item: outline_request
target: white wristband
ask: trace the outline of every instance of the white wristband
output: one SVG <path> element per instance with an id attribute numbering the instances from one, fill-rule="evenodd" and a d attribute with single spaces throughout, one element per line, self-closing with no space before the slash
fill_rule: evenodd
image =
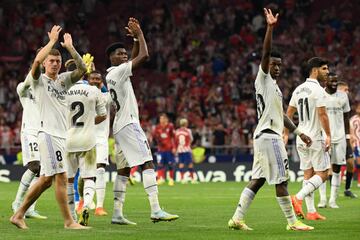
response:
<path id="1" fill-rule="evenodd" d="M 296 128 L 293 133 L 299 136 L 302 134 L 298 128 Z"/>
<path id="2" fill-rule="evenodd" d="M 135 42 L 138 42 L 139 40 L 137 38 L 133 38 L 134 43 Z"/>
<path id="3" fill-rule="evenodd" d="M 350 139 L 351 138 L 350 134 L 346 134 L 346 139 Z"/>

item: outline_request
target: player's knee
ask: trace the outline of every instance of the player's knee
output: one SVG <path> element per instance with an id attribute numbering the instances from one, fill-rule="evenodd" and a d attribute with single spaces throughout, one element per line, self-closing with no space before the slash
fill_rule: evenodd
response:
<path id="1" fill-rule="evenodd" d="M 126 168 L 118 169 L 117 171 L 118 175 L 125 176 L 129 177 L 130 175 L 131 168 L 127 167 Z"/>
<path id="2" fill-rule="evenodd" d="M 335 173 L 340 173 L 341 165 L 333 164 L 332 167 L 332 171 Z"/>
<path id="3" fill-rule="evenodd" d="M 44 177 L 43 180 L 43 186 L 45 186 L 47 188 L 51 187 L 53 180 L 53 178 L 51 177 Z"/>
<path id="4" fill-rule="evenodd" d="M 260 178 L 258 179 L 252 179 L 248 185 L 247 188 L 251 189 L 254 193 L 258 193 L 257 192 L 264 184 L 266 180 L 265 178 Z"/>
<path id="5" fill-rule="evenodd" d="M 28 163 L 27 168 L 31 171 L 38 176 L 40 173 L 40 161 L 32 161 Z"/>
<path id="6" fill-rule="evenodd" d="M 102 168 L 104 168 L 105 170 L 106 164 L 100 163 L 101 164 L 97 164 L 97 169 Z"/>
<path id="7" fill-rule="evenodd" d="M 146 162 L 142 165 L 141 166 L 142 171 L 148 169 L 153 169 L 155 168 L 153 163 L 152 161 L 148 161 Z M 159 167 L 162 168 L 164 167 L 163 164 L 159 164 L 158 167 L 159 169 Z"/>

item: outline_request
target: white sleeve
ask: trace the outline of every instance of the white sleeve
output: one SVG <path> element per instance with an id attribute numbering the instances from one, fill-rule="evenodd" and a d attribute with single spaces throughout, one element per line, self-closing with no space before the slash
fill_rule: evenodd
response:
<path id="1" fill-rule="evenodd" d="M 121 64 L 118 66 L 112 69 L 110 73 L 109 71 L 110 76 L 116 78 L 112 80 L 121 81 L 125 81 L 129 78 L 128 77 L 132 76 L 132 61 L 128 61 L 128 62 Z"/>
<path id="2" fill-rule="evenodd" d="M 348 96 L 345 92 L 344 94 L 344 99 L 343 112 L 346 113 L 351 111 L 349 100 Z"/>
<path id="3" fill-rule="evenodd" d="M 107 113 L 106 106 L 106 102 L 105 95 L 104 97 L 100 91 L 96 91 L 96 111 L 97 115 L 101 116 L 105 116 Z"/>
<path id="4" fill-rule="evenodd" d="M 260 64 L 259 67 L 255 82 L 255 84 L 265 85 L 263 84 L 265 84 L 265 80 L 267 75 L 262 69 Z"/>
<path id="5" fill-rule="evenodd" d="M 319 89 L 320 89 L 319 93 L 320 94 L 316 95 L 315 99 L 316 103 L 316 107 L 325 107 L 326 105 L 326 94 L 324 89 L 320 87 Z"/>

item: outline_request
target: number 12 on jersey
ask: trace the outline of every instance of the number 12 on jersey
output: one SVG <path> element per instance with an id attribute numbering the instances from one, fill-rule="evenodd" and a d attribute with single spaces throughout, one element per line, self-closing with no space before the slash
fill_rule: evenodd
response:
<path id="1" fill-rule="evenodd" d="M 299 113 L 300 119 L 300 121 L 304 121 L 304 114 L 306 113 L 307 120 L 311 120 L 310 119 L 309 107 L 308 98 L 301 98 L 298 100 L 298 104 L 300 109 Z"/>

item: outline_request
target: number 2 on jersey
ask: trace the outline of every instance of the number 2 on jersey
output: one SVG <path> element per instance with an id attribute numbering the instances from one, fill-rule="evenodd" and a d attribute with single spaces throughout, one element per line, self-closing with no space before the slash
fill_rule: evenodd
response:
<path id="1" fill-rule="evenodd" d="M 115 91 L 116 90 L 110 89 L 110 94 L 113 101 L 115 102 L 116 106 L 116 111 L 119 111 L 120 109 L 120 105 L 117 98 L 117 95 Z"/>
<path id="2" fill-rule="evenodd" d="M 72 126 L 75 127 L 82 127 L 84 126 L 84 122 L 77 122 L 77 121 L 84 113 L 84 104 L 82 102 L 76 101 L 71 104 L 71 111 L 75 111 L 78 106 L 78 111 L 72 118 Z"/>
<path id="3" fill-rule="evenodd" d="M 304 121 L 304 113 L 306 110 L 306 115 L 308 120 L 310 120 L 309 106 L 308 99 L 309 98 L 301 98 L 298 100 L 298 104 L 300 109 L 299 116 L 300 114 L 300 120 L 303 121 Z M 305 106 L 305 110 L 304 108 Z"/>

